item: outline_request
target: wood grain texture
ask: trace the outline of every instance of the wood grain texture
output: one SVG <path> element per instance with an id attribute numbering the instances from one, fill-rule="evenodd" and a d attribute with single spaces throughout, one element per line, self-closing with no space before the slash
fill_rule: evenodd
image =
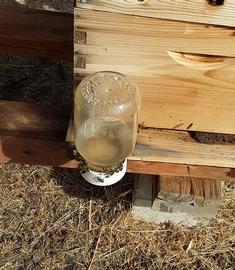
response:
<path id="1" fill-rule="evenodd" d="M 189 133 L 184 131 L 164 130 L 160 130 L 144 129 L 138 134 L 137 143 L 132 160 L 138 160 L 151 161 L 164 162 L 193 165 L 204 165 L 209 166 L 228 167 L 235 168 L 235 144 L 229 144 L 219 145 L 215 144 L 211 145 L 207 144 L 201 144 L 195 141 L 191 137 Z"/>
<path id="2" fill-rule="evenodd" d="M 49 140 L 33 138 L 29 138 L 14 136 L 5 136 L 0 134 L 0 163 L 16 163 L 36 165 L 44 165 L 58 167 L 72 168 L 76 169 L 80 166 L 77 161 L 69 159 L 66 149 L 67 145 L 61 141 Z M 128 172 L 132 173 L 165 175 L 194 177 L 211 178 L 221 180 L 221 179 L 230 181 L 235 179 L 235 169 L 209 166 L 200 166 L 159 162 L 148 162 L 128 159 Z"/>
<path id="3" fill-rule="evenodd" d="M 35 165 L 44 165 L 57 167 L 78 168 L 79 165 L 77 161 L 69 159 L 68 156 L 65 142 L 46 139 L 38 139 L 36 135 L 35 138 L 31 138 L 15 136 L 5 136 L 0 134 L 0 163 L 17 163 Z"/>
<path id="4" fill-rule="evenodd" d="M 235 145 L 203 145 L 194 141 L 187 132 L 182 131 L 150 130 L 142 129 L 139 134 L 136 147 L 134 151 L 134 155 L 129 157 L 128 164 L 128 171 L 131 172 L 152 174 L 175 175 L 202 177 L 208 177 L 220 179 L 235 179 Z M 0 116 L 1 127 L 0 134 L 0 163 L 15 162 L 33 164 L 38 164 L 76 168 L 78 167 L 78 162 L 69 159 L 66 149 L 65 136 L 67 129 L 66 121 L 66 116 L 61 119 L 62 114 L 68 115 L 63 108 L 46 106 L 47 107 L 32 104 L 17 102 L 9 102 L 5 101 L 1 107 L 5 113 Z M 14 110 L 9 110 L 10 107 L 14 107 Z M 50 116 L 47 114 L 50 110 Z"/>
<path id="5" fill-rule="evenodd" d="M 19 7 L 0 5 L 0 54 L 12 54 L 18 56 L 37 57 L 49 59 L 56 59 L 60 60 L 73 61 L 73 15 L 64 13 L 36 10 Z"/>
<path id="6" fill-rule="evenodd" d="M 86 43 L 90 46 L 79 46 L 82 54 L 84 47 L 89 48 L 89 52 L 95 52 L 100 55 L 116 55 L 121 52 L 123 56 L 138 56 L 151 57 L 161 51 L 171 51 L 217 55 L 222 55 L 235 57 L 235 27 L 227 27 L 207 25 L 156 19 L 132 16 L 120 14 L 82 9 L 81 8 L 74 11 L 75 21 L 75 31 L 87 32 Z M 75 50 L 78 42 L 75 41 Z"/>
<path id="7" fill-rule="evenodd" d="M 129 157 L 130 160 L 150 162 L 164 162 L 181 164 L 194 165 L 213 166 L 235 168 L 235 144 L 203 144 L 199 143 L 191 137 L 189 132 L 172 130 L 152 129 L 140 129 L 137 138 L 137 142 L 132 156 Z M 74 143 L 74 128 L 73 121 L 70 121 L 70 123 L 65 141 Z"/>
<path id="8" fill-rule="evenodd" d="M 54 108 L 50 106 L 42 105 L 27 104 L 19 102 L 7 101 L 0 101 L 0 134 L 15 136 L 20 136 L 41 138 L 58 140 L 63 141 L 66 135 L 66 131 L 68 127 L 68 123 L 71 111 L 71 109 L 69 108 L 60 107 Z"/>
<path id="9" fill-rule="evenodd" d="M 128 160 L 128 172 L 134 173 L 145 174 L 159 175 L 178 176 L 190 177 L 205 178 L 209 178 L 221 180 L 235 180 L 235 168 L 228 168 L 208 166 L 201 166 L 193 165 L 179 164 L 160 162 L 141 161 L 135 160 Z"/>
<path id="10" fill-rule="evenodd" d="M 159 162 L 152 162 L 132 160 L 128 159 L 128 172 L 132 173 L 145 174 L 158 175 L 179 176 L 190 177 L 205 178 L 209 178 L 221 180 L 235 180 L 235 169 L 231 168 L 216 167 L 210 166 L 203 166 L 191 165 L 179 164 Z"/>
<path id="11" fill-rule="evenodd" d="M 155 198 L 153 202 L 152 208 L 155 212 L 155 215 L 159 218 L 161 222 L 168 221 L 172 221 L 176 223 L 193 227 L 197 225 L 207 225 L 210 219 L 215 217 L 222 203 L 223 182 L 214 180 L 207 178 L 178 177 L 164 176 L 160 176 L 159 178 L 155 183 L 154 192 Z"/>
<path id="12" fill-rule="evenodd" d="M 235 26 L 235 4 L 234 0 L 225 0 L 224 5 L 218 6 L 213 6 L 209 5 L 207 0 L 187 1 L 189 0 L 142 0 L 144 1 L 136 0 L 87 0 L 87 3 L 85 4 L 80 3 L 80 0 L 77 0 L 77 7 L 85 8 L 89 9 L 113 12 L 135 15 L 164 19 L 185 21 L 209 24 L 223 25 L 228 26 Z"/>
<path id="13" fill-rule="evenodd" d="M 187 177 L 158 176 L 155 192 L 155 196 L 160 199 L 172 199 L 176 202 L 181 200 L 181 201 L 192 197 L 194 201 L 196 198 L 211 199 L 222 199 L 222 187 L 220 182 L 210 179 L 193 178 Z"/>
<path id="14" fill-rule="evenodd" d="M 235 59 L 235 38 L 234 31 L 229 28 L 210 27 L 203 25 L 159 20 L 119 14 L 115 14 L 80 9 L 75 11 L 75 29 L 87 33 L 86 44 L 75 43 L 75 52 L 86 58 L 86 64 L 81 68 L 74 68 L 75 77 L 80 78 L 91 73 L 104 70 L 112 70 L 127 74 L 136 82 L 140 90 L 142 98 L 142 104 L 140 114 L 140 122 L 149 127 L 172 129 L 227 133 L 235 134 Z M 187 57 L 187 63 L 180 63 L 168 55 L 169 51 L 173 52 L 183 50 L 180 56 Z"/>

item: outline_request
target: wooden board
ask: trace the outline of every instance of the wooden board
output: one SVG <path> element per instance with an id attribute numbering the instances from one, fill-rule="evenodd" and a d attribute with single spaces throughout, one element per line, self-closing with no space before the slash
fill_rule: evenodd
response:
<path id="1" fill-rule="evenodd" d="M 159 179 L 157 179 L 154 197 L 162 200 L 167 199 L 174 202 L 184 201 L 186 199 L 190 199 L 194 201 L 202 199 L 204 200 L 217 199 L 222 199 L 222 187 L 220 182 L 209 179 L 192 178 L 186 177 L 159 176 Z"/>
<path id="2" fill-rule="evenodd" d="M 157 129 L 140 129 L 138 134 L 136 147 L 133 152 L 133 156 L 130 157 L 131 160 L 139 160 L 147 162 L 165 162 L 181 164 L 216 166 L 221 167 L 228 167 L 235 168 L 235 144 L 205 144 L 199 143 L 192 138 L 189 132 L 181 131 Z M 66 141 L 74 143 L 74 128 L 73 121 L 70 121 L 68 132 L 66 137 Z"/>
<path id="3" fill-rule="evenodd" d="M 70 116 L 71 112 L 71 108 L 57 107 L 52 110 L 51 106 L 42 105 L 38 106 L 33 104 L 28 104 L 20 102 L 8 101 L 0 101 L 0 134 L 5 135 L 27 137 L 44 139 L 57 140 L 61 141 L 65 140 L 68 123 Z"/>
<path id="4" fill-rule="evenodd" d="M 26 56 L 60 60 L 73 61 L 73 15 L 64 13 L 29 9 L 20 7 L 16 7 L 4 5 L 0 5 L 0 54 L 11 54 L 19 56 Z"/>
<path id="5" fill-rule="evenodd" d="M 165 130 L 158 130 L 146 129 L 141 131 L 138 135 L 137 141 L 137 145 L 134 151 L 134 157 L 130 158 L 133 160 L 139 160 L 150 161 L 165 162 L 183 164 L 199 165 L 203 165 L 223 167 L 235 167 L 235 145 L 233 144 L 229 145 L 203 144 L 197 142 L 192 139 L 188 132 L 183 131 Z"/>
<path id="6" fill-rule="evenodd" d="M 79 166 L 78 162 L 69 159 L 68 156 L 65 142 L 61 141 L 57 141 L 52 138 L 52 140 L 46 139 L 39 139 L 35 137 L 33 138 L 24 137 L 16 136 L 5 136 L 0 134 L 0 163 L 17 163 L 35 165 L 45 165 L 58 167 L 77 168 Z"/>
<path id="7" fill-rule="evenodd" d="M 158 222 L 171 221 L 176 223 L 193 227 L 197 225 L 208 224 L 210 219 L 215 217 L 222 203 L 222 198 L 223 184 L 222 182 L 209 179 L 194 178 L 186 177 L 178 177 L 160 176 L 155 182 L 154 192 L 153 197 L 155 197 L 151 210 L 154 212 Z"/>
<path id="8" fill-rule="evenodd" d="M 208 26 L 203 25 L 144 18 L 106 12 L 98 12 L 89 10 L 75 9 L 75 33 L 79 33 L 85 37 L 82 44 L 75 40 L 75 54 L 79 54 L 80 63 L 75 63 L 75 77 L 81 77 L 94 72 L 105 70 L 112 70 L 127 74 L 137 83 L 141 93 L 142 101 L 140 116 L 140 122 L 149 127 L 172 129 L 227 133 L 235 134 L 235 80 L 234 76 L 235 70 L 235 40 L 234 29 Z M 181 50 L 188 53 L 168 53 Z M 208 47 L 208 42 L 214 45 Z"/>
<path id="9" fill-rule="evenodd" d="M 209 166 L 201 166 L 193 165 L 179 164 L 159 162 L 152 162 L 132 160 L 128 159 L 128 171 L 133 173 L 144 174 L 158 175 L 175 176 L 193 177 L 202 178 L 209 178 L 221 180 L 235 180 L 235 168 L 228 168 Z"/>
<path id="10" fill-rule="evenodd" d="M 219 6 L 213 6 L 209 5 L 207 0 L 187 1 L 189 0 L 141 0 L 143 1 L 137 0 L 88 0 L 86 4 L 80 2 L 80 0 L 76 0 L 78 7 L 97 10 L 115 12 L 148 17 L 158 18 L 171 20 L 175 20 L 204 23 L 207 24 L 211 24 L 231 26 L 235 26 L 235 4 L 234 0 L 225 0 L 223 5 Z"/>
<path id="11" fill-rule="evenodd" d="M 134 152 L 134 156 L 130 156 L 128 162 L 128 172 L 155 174 L 191 176 L 200 177 L 209 177 L 219 179 L 235 179 L 235 145 L 202 145 L 193 141 L 186 132 L 151 130 L 141 130 L 138 137 L 138 142 Z M 46 108 L 36 105 L 24 103 L 18 103 L 12 111 L 5 110 L 5 117 L 1 117 L 1 126 L 6 128 L 1 128 L 0 135 L 0 163 L 13 162 L 59 166 L 74 168 L 78 168 L 78 162 L 69 159 L 67 154 L 65 142 L 61 140 L 62 134 L 66 133 L 67 129 L 63 124 L 64 132 L 56 125 L 62 120 L 58 117 L 63 113 L 67 114 L 63 108 L 46 107 Z M 24 115 L 24 123 L 14 120 L 20 115 Z M 51 123 L 55 123 L 54 131 L 46 136 L 46 132 L 51 130 Z M 51 115 L 49 122 L 47 113 L 50 108 Z M 13 104 L 5 102 L 5 107 L 9 107 Z M 11 123 L 14 128 L 9 130 Z M 36 122 L 37 125 L 31 124 Z M 29 133 L 27 136 L 27 129 Z M 19 136 L 12 136 L 17 134 Z"/>
<path id="12" fill-rule="evenodd" d="M 223 55 L 235 57 L 235 48 L 234 44 L 235 40 L 235 28 L 214 26 L 210 26 L 202 24 L 197 24 L 140 17 L 97 11 L 82 9 L 81 8 L 74 11 L 75 21 L 75 38 L 78 30 L 87 33 L 86 41 L 88 50 L 87 52 L 100 55 L 107 55 L 138 56 L 149 57 L 157 56 L 159 51 L 172 51 L 207 54 L 214 55 Z M 75 51 L 78 47 L 81 54 L 84 50 L 84 46 L 76 46 L 76 39 L 75 42 Z"/>
<path id="13" fill-rule="evenodd" d="M 44 165 L 58 167 L 73 168 L 75 169 L 79 167 L 79 164 L 76 160 L 69 160 L 65 142 L 46 139 L 29 138 L 14 136 L 8 136 L 0 135 L 0 163 L 16 163 L 36 165 Z M 128 159 L 128 172 L 132 173 L 165 175 L 197 177 L 206 178 L 210 177 L 211 178 L 221 180 L 221 179 L 230 181 L 235 179 L 235 169 L 231 168 L 216 167 L 210 166 L 201 166 L 169 163 L 165 162 L 147 162 L 134 160 Z"/>

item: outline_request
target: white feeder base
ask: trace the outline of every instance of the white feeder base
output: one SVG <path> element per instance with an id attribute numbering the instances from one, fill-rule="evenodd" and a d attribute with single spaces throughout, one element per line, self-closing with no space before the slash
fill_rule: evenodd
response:
<path id="1" fill-rule="evenodd" d="M 106 173 L 98 172 L 91 170 L 89 170 L 84 173 L 82 173 L 83 178 L 88 182 L 94 185 L 99 186 L 107 186 L 112 185 L 116 183 L 122 179 L 126 173 L 127 169 L 127 159 L 125 159 L 124 163 L 123 161 L 123 166 L 121 170 L 119 172 L 115 172 L 111 175 L 109 175 Z"/>

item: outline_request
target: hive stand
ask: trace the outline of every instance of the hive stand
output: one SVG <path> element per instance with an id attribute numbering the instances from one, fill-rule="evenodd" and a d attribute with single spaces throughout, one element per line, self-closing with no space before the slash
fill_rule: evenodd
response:
<path id="1" fill-rule="evenodd" d="M 134 216 L 145 221 L 158 222 L 172 221 L 179 224 L 191 227 L 207 224 L 211 218 L 215 217 L 222 201 L 222 194 L 223 182 L 210 179 L 206 179 L 183 177 L 162 176 L 140 175 L 136 175 L 132 213 L 133 211 Z"/>

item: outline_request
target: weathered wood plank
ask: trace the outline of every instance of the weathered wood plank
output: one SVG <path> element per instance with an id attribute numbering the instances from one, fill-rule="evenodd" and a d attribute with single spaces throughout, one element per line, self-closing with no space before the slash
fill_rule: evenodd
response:
<path id="1" fill-rule="evenodd" d="M 213 166 L 224 167 L 228 167 L 235 168 L 235 144 L 226 144 L 222 145 L 214 144 L 202 144 L 195 141 L 191 137 L 189 133 L 184 131 L 164 130 L 158 130 L 146 129 L 140 131 L 138 135 L 136 148 L 134 150 L 134 157 L 130 158 L 133 160 L 139 160 L 150 161 L 165 162 L 181 164 L 200 165 Z"/>
<path id="2" fill-rule="evenodd" d="M 41 105 L 40 106 L 32 104 L 19 102 L 9 101 L 5 101 L 1 100 L 0 103 L 0 135 L 20 136 L 42 138 L 46 138 L 63 141 L 66 136 L 66 131 L 68 127 L 68 123 L 70 116 L 71 112 L 71 108 L 58 107 L 52 108 L 51 106 Z"/>
<path id="3" fill-rule="evenodd" d="M 194 226 L 200 224 L 207 224 L 211 218 L 215 217 L 216 213 L 217 213 L 222 202 L 222 192 L 223 184 L 222 182 L 209 179 L 194 178 L 186 177 L 179 177 L 161 176 L 155 181 L 154 201 L 151 210 L 155 212 L 155 216 L 157 216 L 157 221 L 162 222 L 170 220 L 174 222 L 190 226 Z"/>
<path id="4" fill-rule="evenodd" d="M 217 181 L 210 179 L 205 179 L 185 177 L 160 176 L 157 180 L 157 185 L 155 191 L 155 198 L 162 199 L 166 199 L 174 201 L 175 203 L 180 200 L 183 201 L 190 198 L 192 200 L 196 202 L 197 198 L 199 200 L 222 199 L 222 190 L 221 183 Z"/>
<path id="5" fill-rule="evenodd" d="M 65 142 L 50 140 L 44 140 L 13 136 L 6 136 L 0 135 L 0 163 L 18 163 L 36 165 L 44 165 L 58 167 L 72 168 L 76 169 L 80 166 L 77 161 L 68 159 Z M 227 181 L 235 180 L 235 169 L 209 166 L 200 166 L 159 162 L 154 162 L 134 160 L 128 159 L 128 172 L 133 173 L 166 175 L 196 177 L 207 178 L 229 180 Z"/>
<path id="6" fill-rule="evenodd" d="M 17 56 L 38 57 L 42 58 L 64 60 L 73 62 L 73 15 L 64 13 L 47 11 L 29 9 L 20 7 L 15 7 L 4 5 L 0 5 L 0 54 L 12 54 Z"/>
<path id="7" fill-rule="evenodd" d="M 133 160 L 128 160 L 128 171 L 132 173 L 145 174 L 157 175 L 176 176 L 192 177 L 203 178 L 209 178 L 221 180 L 235 180 L 235 168 L 228 168 L 208 166 L 201 166 L 193 165 L 179 164 L 159 162 L 153 162 Z"/>
<path id="8" fill-rule="evenodd" d="M 1 144 L 0 151 L 0 162 L 18 162 L 23 163 L 70 167 L 75 168 L 78 166 L 78 162 L 69 160 L 66 150 L 65 137 L 70 111 L 63 108 L 5 101 L 0 103 L 0 107 L 5 113 L 0 115 L 0 140 Z M 128 171 L 131 172 L 152 174 L 173 175 L 216 178 L 223 179 L 228 179 L 235 178 L 235 145 L 205 145 L 195 142 L 188 133 L 183 131 L 151 130 L 142 129 L 139 134 L 136 147 L 134 151 L 134 155 L 129 157 L 128 166 Z"/>
<path id="9" fill-rule="evenodd" d="M 136 146 L 130 159 L 135 160 L 159 162 L 163 162 L 192 165 L 202 165 L 235 168 L 235 144 L 203 144 L 199 143 L 191 137 L 189 132 L 172 130 L 148 129 L 140 129 L 138 134 Z M 74 143 L 74 126 L 71 120 L 66 139 L 66 141 Z"/>
<path id="10" fill-rule="evenodd" d="M 234 30 L 225 28 L 160 20 L 155 19 L 135 17 L 127 15 L 117 14 L 87 10 L 75 10 L 75 27 L 76 31 L 86 32 L 86 44 L 75 43 L 75 51 L 85 58 L 84 65 L 74 69 L 75 77 L 81 77 L 102 70 L 112 70 L 124 73 L 132 77 L 139 87 L 142 98 L 142 104 L 140 114 L 140 122 L 144 122 L 145 126 L 159 128 L 225 133 L 235 134 L 235 81 L 234 77 L 235 67 L 235 41 Z M 184 51 L 189 53 L 169 53 L 169 50 Z M 208 46 L 209 41 L 214 46 Z M 214 56 L 219 53 L 222 56 Z"/>
<path id="11" fill-rule="evenodd" d="M 77 4 L 77 7 L 80 7 L 89 9 L 122 13 L 141 16 L 165 19 L 172 20 L 176 20 L 218 25 L 235 26 L 235 4 L 234 0 L 225 0 L 223 5 L 219 6 L 212 6 L 208 4 L 208 1 L 204 0 L 191 1 L 185 0 L 175 0 L 171 1 L 167 0 L 132 0 L 128 1 L 124 0 L 88 0 L 86 4 L 80 2 L 80 0 L 76 0 Z"/>
<path id="12" fill-rule="evenodd" d="M 58 167 L 77 168 L 79 166 L 77 161 L 71 160 L 69 159 L 67 154 L 65 142 L 46 139 L 29 138 L 25 137 L 13 136 L 8 136 L 0 135 L 0 163 L 18 163 L 34 165 L 45 165 Z"/>

